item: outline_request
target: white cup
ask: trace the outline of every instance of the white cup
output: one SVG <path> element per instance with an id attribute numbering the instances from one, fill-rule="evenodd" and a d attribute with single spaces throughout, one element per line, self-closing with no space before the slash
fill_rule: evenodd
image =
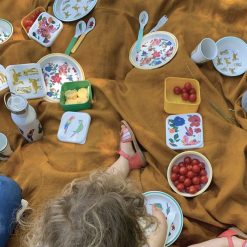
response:
<path id="1" fill-rule="evenodd" d="M 212 60 L 217 56 L 218 50 L 215 41 L 209 38 L 204 38 L 192 52 L 191 55 L 191 59 L 196 63 L 203 63 Z"/>
<path id="2" fill-rule="evenodd" d="M 0 133 L 0 160 L 7 160 L 9 157 L 13 152 L 10 146 L 6 136 L 2 133 Z"/>

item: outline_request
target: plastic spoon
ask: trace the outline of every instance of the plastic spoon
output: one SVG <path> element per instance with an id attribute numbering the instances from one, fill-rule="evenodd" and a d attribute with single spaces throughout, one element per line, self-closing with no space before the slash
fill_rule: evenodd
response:
<path id="1" fill-rule="evenodd" d="M 92 31 L 94 29 L 96 22 L 95 18 L 93 17 L 92 17 L 88 20 L 85 32 L 81 34 L 80 38 L 79 38 L 74 46 L 71 51 L 71 53 L 74 53 L 78 48 L 88 32 Z"/>
<path id="2" fill-rule="evenodd" d="M 148 21 L 148 13 L 146 11 L 142 11 L 139 16 L 140 30 L 139 28 L 138 38 L 136 43 L 136 47 L 135 47 L 137 54 L 140 51 L 142 38 L 143 38 L 143 34 L 144 28 Z"/>
<path id="3" fill-rule="evenodd" d="M 68 46 L 65 51 L 65 54 L 70 55 L 71 51 L 71 50 L 75 44 L 78 38 L 81 34 L 85 32 L 86 27 L 86 23 L 83 21 L 79 21 L 76 25 L 76 29 L 74 37 L 72 38 Z"/>
<path id="4" fill-rule="evenodd" d="M 167 244 L 168 240 L 169 234 L 171 226 L 175 218 L 176 214 L 175 212 L 170 212 L 167 216 L 167 229 L 166 242 Z"/>
<path id="5" fill-rule="evenodd" d="M 157 31 L 159 29 L 168 21 L 168 17 L 165 15 L 162 17 L 161 18 L 156 25 L 150 32 L 150 33 L 153 32 Z"/>

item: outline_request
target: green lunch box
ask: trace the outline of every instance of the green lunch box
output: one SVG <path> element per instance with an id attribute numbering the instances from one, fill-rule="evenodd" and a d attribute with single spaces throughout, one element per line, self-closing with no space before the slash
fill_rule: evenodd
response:
<path id="1" fill-rule="evenodd" d="M 91 84 L 89 81 L 85 80 L 84 81 L 80 81 L 68 82 L 64 83 L 61 88 L 60 100 L 60 104 L 64 111 L 78 111 L 86 109 L 90 109 L 92 106 L 92 89 Z M 65 94 L 66 91 L 76 89 L 77 91 L 81 88 L 88 88 L 88 101 L 84 103 L 72 104 L 65 104 L 66 99 Z"/>

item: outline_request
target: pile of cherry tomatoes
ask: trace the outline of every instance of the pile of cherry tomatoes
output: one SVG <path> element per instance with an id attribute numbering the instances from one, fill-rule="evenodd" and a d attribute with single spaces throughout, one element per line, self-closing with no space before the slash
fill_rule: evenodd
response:
<path id="1" fill-rule="evenodd" d="M 43 11 L 39 10 L 35 10 L 35 11 L 23 19 L 23 23 L 22 21 L 24 28 L 26 29 L 27 33 L 37 18 Z"/>
<path id="2" fill-rule="evenodd" d="M 175 86 L 173 90 L 174 94 L 178 95 L 182 95 L 181 96 L 184 101 L 195 102 L 197 98 L 196 91 L 195 89 L 190 82 L 186 82 L 184 85 L 184 87 L 182 88 L 178 86 Z"/>
<path id="3" fill-rule="evenodd" d="M 178 164 L 173 166 L 171 172 L 171 180 L 176 187 L 178 191 L 182 192 L 186 192 L 190 194 L 194 194 L 201 190 L 202 186 L 208 182 L 208 177 L 207 172 L 205 168 L 205 163 L 202 162 L 197 159 L 192 159 L 192 158 L 188 156 L 186 157 L 185 157 L 183 161 Z"/>

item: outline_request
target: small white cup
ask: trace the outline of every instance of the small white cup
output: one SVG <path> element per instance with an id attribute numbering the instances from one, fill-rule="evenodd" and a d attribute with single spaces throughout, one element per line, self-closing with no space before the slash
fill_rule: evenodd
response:
<path id="1" fill-rule="evenodd" d="M 191 59 L 196 63 L 203 63 L 212 60 L 217 56 L 218 50 L 215 41 L 209 38 L 204 38 L 191 53 Z"/>
<path id="2" fill-rule="evenodd" d="M 13 152 L 9 144 L 7 137 L 2 133 L 0 133 L 0 160 L 7 160 L 9 157 Z"/>

